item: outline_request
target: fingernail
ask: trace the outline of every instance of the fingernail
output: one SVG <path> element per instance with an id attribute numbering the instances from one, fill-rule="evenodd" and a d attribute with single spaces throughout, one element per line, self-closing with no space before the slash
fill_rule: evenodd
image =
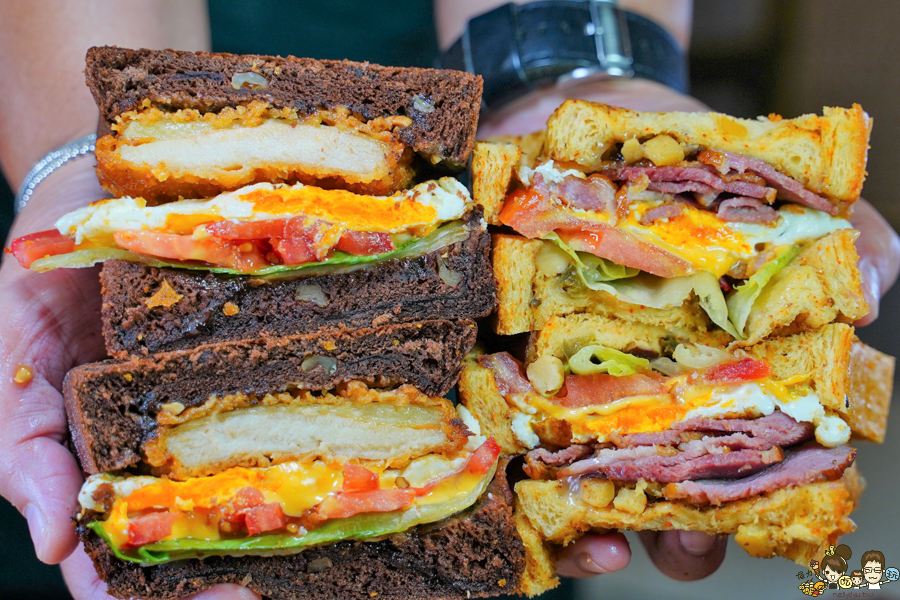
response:
<path id="1" fill-rule="evenodd" d="M 40 509 L 36 506 L 32 504 L 28 504 L 24 509 L 23 513 L 27 521 L 29 530 L 35 549 L 37 557 L 42 560 L 44 542 L 46 530 L 46 519 Z"/>
<path id="2" fill-rule="evenodd" d="M 693 531 L 681 531 L 679 534 L 679 542 L 687 553 L 696 556 L 702 556 L 708 553 L 713 547 L 716 541 L 716 537 L 701 532 Z"/>
<path id="3" fill-rule="evenodd" d="M 612 570 L 605 564 L 601 561 L 595 560 L 588 552 L 584 552 L 579 557 L 579 566 L 587 572 L 601 574 L 608 573 Z"/>

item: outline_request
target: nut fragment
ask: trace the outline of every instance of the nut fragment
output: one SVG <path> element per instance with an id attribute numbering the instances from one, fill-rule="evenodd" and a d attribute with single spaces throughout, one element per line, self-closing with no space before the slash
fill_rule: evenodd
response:
<path id="1" fill-rule="evenodd" d="M 615 486 L 613 482 L 608 480 L 589 479 L 582 482 L 582 500 L 587 503 L 597 508 L 603 508 L 609 505 L 615 496 Z"/>
<path id="2" fill-rule="evenodd" d="M 307 566 L 307 573 L 317 573 L 325 571 L 333 567 L 333 565 L 331 560 L 327 558 L 318 558 L 309 562 Z"/>
<path id="3" fill-rule="evenodd" d="M 551 355 L 544 355 L 528 365 L 526 369 L 527 375 L 529 380 L 537 391 L 542 394 L 555 394 L 563 386 L 565 375 L 564 365 L 560 359 Z"/>
<path id="4" fill-rule="evenodd" d="M 231 82 L 233 89 L 238 90 L 242 88 L 246 88 L 252 90 L 263 89 L 268 86 L 268 82 L 263 76 L 258 73 L 252 72 L 244 72 L 242 73 L 235 73 L 232 78 Z"/>
<path id="5" fill-rule="evenodd" d="M 642 479 L 637 484 L 635 489 L 621 488 L 615 498 L 613 502 L 616 509 L 634 514 L 639 514 L 643 512 L 647 504 L 647 498 L 644 490 L 647 486 L 647 482 Z"/>
<path id="6" fill-rule="evenodd" d="M 172 402 L 161 405 L 161 410 L 174 416 L 178 416 L 184 411 L 186 407 L 182 403 L 178 402 Z"/>
<path id="7" fill-rule="evenodd" d="M 301 364 L 301 369 L 304 371 L 309 371 L 318 367 L 322 367 L 328 374 L 334 373 L 337 369 L 337 360 L 332 357 L 316 355 L 312 355 L 304 360 Z"/>
<path id="8" fill-rule="evenodd" d="M 310 302 L 318 306 L 323 307 L 327 306 L 329 302 L 328 298 L 318 285 L 302 284 L 297 286 L 295 293 L 295 297 L 298 301 L 305 302 Z"/>
<path id="9" fill-rule="evenodd" d="M 395 479 L 395 483 L 397 487 L 402 489 L 406 489 L 410 487 L 410 483 L 404 476 L 400 476 Z"/>

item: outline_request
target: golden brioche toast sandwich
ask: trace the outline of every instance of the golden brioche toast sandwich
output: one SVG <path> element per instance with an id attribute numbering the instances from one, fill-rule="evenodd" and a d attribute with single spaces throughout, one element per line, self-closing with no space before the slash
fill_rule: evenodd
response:
<path id="1" fill-rule="evenodd" d="M 862 188 L 871 119 L 859 108 L 826 108 L 824 116 L 746 120 L 713 113 L 645 113 L 570 99 L 553 114 L 544 132 L 505 143 L 476 144 L 473 188 L 490 224 L 505 227 L 493 236 L 492 260 L 499 287 L 492 348 L 470 354 L 460 382 L 461 401 L 508 455 L 523 455 L 526 478 L 515 484 L 518 528 L 530 551 L 525 590 L 535 594 L 553 585 L 553 551 L 590 530 L 696 530 L 711 534 L 732 534 L 751 556 L 782 556 L 803 564 L 855 527 L 849 517 L 862 488 L 851 440 L 884 440 L 895 360 L 859 342 L 850 323 L 867 314 L 854 245 L 859 234 L 847 220 Z M 529 333 L 523 355 L 509 353 L 517 345 L 504 335 Z"/>

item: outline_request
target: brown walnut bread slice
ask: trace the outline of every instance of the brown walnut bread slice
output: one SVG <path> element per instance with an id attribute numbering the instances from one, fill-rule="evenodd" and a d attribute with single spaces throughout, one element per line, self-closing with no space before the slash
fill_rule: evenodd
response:
<path id="1" fill-rule="evenodd" d="M 413 121 L 400 132 L 400 140 L 434 164 L 441 162 L 458 169 L 465 164 L 474 144 L 482 86 L 481 77 L 460 71 L 391 67 L 347 61 L 318 60 L 306 58 L 183 52 L 171 50 L 129 49 L 105 46 L 90 48 L 86 58 L 86 79 L 104 120 L 111 125 L 121 113 L 141 109 L 145 104 L 165 110 L 190 108 L 205 112 L 217 112 L 226 107 L 248 104 L 254 100 L 266 102 L 274 107 L 295 109 L 302 114 L 310 114 L 319 109 L 349 108 L 350 112 L 367 120 L 400 115 Z M 257 73 L 267 81 L 267 87 L 259 89 L 235 88 L 231 84 L 234 73 Z"/>
<path id="2" fill-rule="evenodd" d="M 437 319 L 478 318 L 488 315 L 496 305 L 496 286 L 490 262 L 490 235 L 483 230 L 479 207 L 468 218 L 469 238 L 418 258 L 397 259 L 349 273 L 325 275 L 305 278 L 264 280 L 174 269 L 162 269 L 124 261 L 108 261 L 101 272 L 103 333 L 108 354 L 117 359 L 214 343 L 266 336 L 293 335 L 338 327 L 369 327 L 393 323 Z M 166 282 L 174 293 L 169 302 L 151 308 L 148 303 Z M 458 283 L 446 272 L 460 276 Z"/>
<path id="3" fill-rule="evenodd" d="M 184 408 L 198 407 L 214 395 L 221 397 L 240 393 L 257 395 L 294 390 L 330 390 L 347 381 L 361 381 L 372 387 L 392 387 L 406 382 L 428 396 L 443 396 L 455 384 L 462 367 L 462 360 L 475 343 L 476 327 L 472 320 L 447 321 L 443 320 L 277 338 L 264 338 L 208 345 L 119 362 L 107 361 L 79 366 L 67 373 L 63 386 L 72 439 L 83 469 L 90 474 L 129 467 L 141 461 L 140 446 L 157 429 L 156 416 L 165 405 L 178 402 Z"/>

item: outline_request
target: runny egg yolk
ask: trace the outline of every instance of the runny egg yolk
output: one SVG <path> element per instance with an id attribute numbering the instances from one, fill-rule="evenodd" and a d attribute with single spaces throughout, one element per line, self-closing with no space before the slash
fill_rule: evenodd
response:
<path id="1" fill-rule="evenodd" d="M 409 197 L 399 200 L 388 197 L 364 196 L 341 190 L 327 190 L 309 186 L 297 188 L 282 188 L 274 190 L 257 190 L 240 197 L 241 201 L 252 202 L 254 213 L 268 215 L 275 218 L 287 215 L 302 214 L 320 218 L 335 225 L 359 231 L 395 232 L 406 229 L 411 225 L 427 225 L 435 221 L 437 212 L 435 208 L 417 202 Z"/>
<path id="2" fill-rule="evenodd" d="M 657 220 L 647 224 L 641 224 L 641 216 L 653 207 L 645 202 L 632 203 L 632 209 L 622 226 L 641 238 L 687 261 L 699 270 L 712 272 L 717 278 L 725 275 L 735 264 L 756 254 L 753 245 L 747 242 L 744 235 L 737 231 L 723 226 L 722 222 L 713 212 L 701 210 L 686 206 L 678 216 Z"/>
<path id="3" fill-rule="evenodd" d="M 664 431 L 682 419 L 693 409 L 714 404 L 713 395 L 727 393 L 729 389 L 749 382 L 740 381 L 730 385 L 706 385 L 695 383 L 685 385 L 690 374 L 669 378 L 666 384 L 667 391 L 659 395 L 624 398 L 607 404 L 570 409 L 555 404 L 536 394 L 529 394 L 528 403 L 546 416 L 567 421 L 571 425 L 573 436 L 604 442 L 612 434 L 648 433 Z M 812 389 L 807 385 L 810 375 L 806 374 L 779 381 L 769 378 L 753 382 L 765 392 L 786 403 L 794 401 L 810 393 Z"/>

